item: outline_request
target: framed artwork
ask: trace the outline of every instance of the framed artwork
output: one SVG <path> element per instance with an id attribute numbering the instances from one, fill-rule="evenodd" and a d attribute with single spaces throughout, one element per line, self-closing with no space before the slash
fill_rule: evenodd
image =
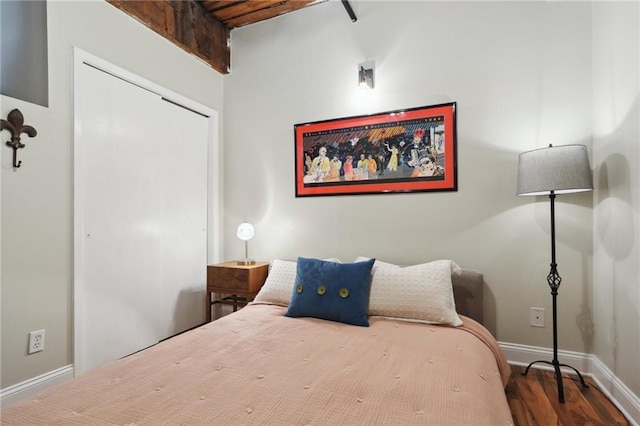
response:
<path id="1" fill-rule="evenodd" d="M 457 191 L 457 163 L 456 102 L 381 113 L 298 124 L 294 125 L 295 141 L 295 161 L 296 197 L 336 195 L 345 195 L 434 191 Z"/>

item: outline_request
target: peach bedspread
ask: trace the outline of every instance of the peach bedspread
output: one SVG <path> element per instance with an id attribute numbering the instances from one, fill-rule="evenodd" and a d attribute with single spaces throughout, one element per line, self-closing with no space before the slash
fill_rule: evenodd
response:
<path id="1" fill-rule="evenodd" d="M 109 364 L 2 411 L 1 425 L 231 425 L 254 424 L 277 425 L 383 425 L 508 425 L 513 423 L 503 388 L 510 374 L 510 369 L 494 340 L 486 330 L 473 320 L 463 317 L 464 324 L 461 328 L 441 327 L 372 317 L 368 328 L 308 318 L 283 317 L 284 307 L 255 302 L 238 312 L 168 340 L 141 352 Z"/>

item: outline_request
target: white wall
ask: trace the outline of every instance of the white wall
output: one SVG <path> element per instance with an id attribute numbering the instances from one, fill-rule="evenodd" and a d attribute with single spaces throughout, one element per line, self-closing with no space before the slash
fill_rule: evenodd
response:
<path id="1" fill-rule="evenodd" d="M 594 175 L 595 195 L 594 206 L 594 293 L 595 355 L 636 394 L 640 395 L 640 257 L 640 70 L 640 6 L 638 2 L 596 2 L 593 6 L 593 61 Z"/>
<path id="2" fill-rule="evenodd" d="M 15 171 L 11 166 L 11 149 L 1 148 L 2 196 L 2 350 L 2 389 L 71 363 L 73 217 L 72 212 L 73 116 L 72 112 L 73 62 L 72 47 L 76 46 L 151 81 L 218 111 L 222 121 L 223 77 L 208 66 L 164 39 L 121 11 L 103 1 L 64 2 L 50 1 L 48 7 L 49 83 L 49 109 L 2 96 L 0 110 L 3 119 L 15 107 L 23 112 L 26 122 L 38 130 L 37 138 L 25 138 L 26 147 L 18 152 L 23 166 Z M 46 329 L 45 351 L 26 356 L 28 331 Z M 8 136 L 8 132 L 2 132 L 2 146 Z"/>
<path id="3" fill-rule="evenodd" d="M 232 31 L 232 73 L 225 78 L 225 258 L 232 259 L 242 256 L 242 244 L 234 237 L 236 225 L 245 219 L 256 224 L 256 237 L 250 241 L 250 256 L 257 259 L 336 256 L 347 262 L 360 254 L 405 264 L 452 257 L 463 267 L 484 272 L 487 324 L 500 341 L 551 347 L 551 296 L 546 280 L 550 259 L 549 210 L 548 198 L 515 197 L 517 159 L 519 152 L 553 144 L 583 143 L 591 147 L 591 4 L 574 2 L 353 2 L 359 20 L 352 24 L 340 2 L 326 2 L 280 18 Z M 294 198 L 294 124 L 447 102 L 458 101 L 458 144 L 459 188 L 457 192 Z M 556 206 L 559 271 L 563 279 L 559 299 L 559 348 L 590 353 L 593 343 L 591 324 L 592 264 L 592 192 L 558 197 Z M 376 61 L 376 89 L 363 95 L 356 86 L 358 64 L 367 60 Z M 547 308 L 547 328 L 529 327 L 529 307 Z"/>
<path id="4" fill-rule="evenodd" d="M 548 200 L 514 197 L 517 153 L 549 144 L 584 143 L 593 148 L 596 189 L 592 197 L 587 193 L 557 198 L 558 266 L 563 279 L 560 294 L 560 348 L 595 354 L 636 393 L 640 394 L 639 334 L 638 189 L 638 18 L 638 3 L 606 5 L 577 2 L 353 2 L 360 21 L 352 25 L 340 2 L 329 2 L 233 32 L 232 74 L 224 78 L 224 106 L 222 76 L 105 2 L 48 2 L 50 108 L 44 108 L 2 96 L 0 116 L 18 107 L 39 133 L 19 154 L 24 166 L 15 172 L 11 166 L 11 149 L 1 148 L 2 216 L 2 305 L 2 388 L 71 363 L 72 217 L 72 46 L 77 46 L 220 112 L 225 125 L 226 260 L 243 256 L 243 247 L 235 237 L 235 226 L 245 218 L 256 225 L 257 237 L 250 242 L 250 256 L 259 259 L 337 256 L 347 260 L 364 254 L 403 264 L 447 257 L 485 274 L 488 323 L 500 341 L 550 347 L 551 330 L 528 327 L 528 308 L 534 306 L 546 307 L 550 326 L 550 295 L 545 281 L 549 260 Z M 459 192 L 294 199 L 293 124 L 297 123 L 450 101 L 458 101 Z M 364 95 L 355 88 L 357 63 L 376 60 L 376 90 Z M 26 357 L 27 332 L 42 328 L 47 330 L 46 351 Z"/>

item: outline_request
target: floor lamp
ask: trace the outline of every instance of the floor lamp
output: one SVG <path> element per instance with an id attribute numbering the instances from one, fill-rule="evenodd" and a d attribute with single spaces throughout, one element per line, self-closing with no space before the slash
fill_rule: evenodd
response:
<path id="1" fill-rule="evenodd" d="M 575 371 L 584 387 L 588 387 L 579 371 L 573 367 L 558 362 L 557 325 L 557 299 L 558 289 L 562 280 L 557 270 L 555 240 L 555 213 L 554 206 L 556 194 L 591 191 L 593 188 L 591 171 L 586 146 L 582 145 L 571 145 L 555 146 L 549 145 L 549 148 L 542 148 L 522 153 L 519 157 L 517 195 L 524 196 L 548 195 L 550 200 L 551 238 L 551 267 L 547 280 L 552 297 L 553 331 L 553 361 L 544 360 L 531 362 L 522 374 L 526 375 L 533 364 L 540 363 L 545 363 L 554 367 L 557 384 L 559 402 L 564 403 L 564 392 L 560 367 L 567 367 Z"/>

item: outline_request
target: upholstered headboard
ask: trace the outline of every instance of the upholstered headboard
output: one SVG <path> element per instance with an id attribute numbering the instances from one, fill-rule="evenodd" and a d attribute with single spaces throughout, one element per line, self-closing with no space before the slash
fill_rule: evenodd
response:
<path id="1" fill-rule="evenodd" d="M 454 296 L 456 307 L 456 311 L 461 314 L 471 318 L 483 324 L 483 275 L 477 271 L 463 270 L 462 275 L 458 276 L 453 275 L 452 277 Z"/>

